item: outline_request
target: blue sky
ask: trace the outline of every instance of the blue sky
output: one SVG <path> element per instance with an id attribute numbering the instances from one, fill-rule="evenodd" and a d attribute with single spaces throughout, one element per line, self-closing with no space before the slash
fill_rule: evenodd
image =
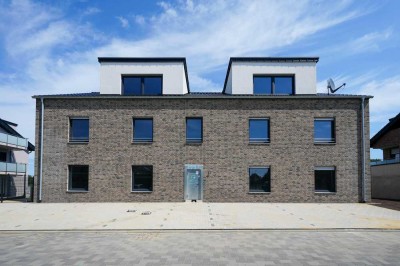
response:
<path id="1" fill-rule="evenodd" d="M 230 56 L 320 56 L 317 67 L 318 91 L 326 92 L 326 80 L 331 77 L 338 85 L 346 81 L 347 85 L 341 93 L 374 95 L 370 105 L 372 137 L 392 117 L 400 111 L 400 53 L 399 20 L 400 1 L 353 1 L 349 0 L 313 1 L 290 0 L 286 1 L 183 1 L 125 1 L 121 0 L 99 1 L 8 1 L 0 0 L 0 117 L 18 123 L 20 133 L 34 141 L 35 105 L 31 95 L 44 94 L 99 91 L 98 56 L 152 57 L 163 56 L 187 57 L 191 91 L 222 91 L 228 61 Z M 382 153 L 378 150 L 372 150 L 372 158 L 380 158 Z"/>

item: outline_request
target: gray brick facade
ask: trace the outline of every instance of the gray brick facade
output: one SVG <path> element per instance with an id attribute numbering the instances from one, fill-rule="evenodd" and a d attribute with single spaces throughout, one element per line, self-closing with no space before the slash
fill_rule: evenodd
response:
<path id="1" fill-rule="evenodd" d="M 184 201 L 184 164 L 204 164 L 204 201 L 213 202 L 359 202 L 361 198 L 361 98 L 321 98 L 317 97 L 303 98 L 222 98 L 187 98 L 183 96 L 174 98 L 94 98 L 84 98 L 44 99 L 45 110 L 44 115 L 43 176 L 42 199 L 47 202 Z M 131 192 L 131 165 L 154 165 L 153 192 L 149 193 Z M 336 193 L 318 195 L 314 191 L 314 170 L 315 166 L 336 166 Z M 248 166 L 271 166 L 271 193 L 249 193 Z M 89 164 L 89 192 L 75 193 L 67 192 L 68 166 L 75 164 Z M 334 117 L 336 125 L 336 144 L 314 145 L 314 117 Z M 154 122 L 154 140 L 152 144 L 132 144 L 132 117 L 152 117 Z M 270 144 L 249 144 L 248 119 L 254 117 L 266 117 L 270 119 Z M 88 144 L 68 144 L 69 117 L 89 117 L 90 139 Z M 199 145 L 186 145 L 185 140 L 185 118 L 190 116 L 203 117 L 203 143 Z M 366 100 L 365 119 L 365 133 L 367 166 L 366 175 L 367 200 L 370 198 L 369 146 L 369 117 L 368 100 Z M 36 118 L 36 176 L 39 176 L 40 150 L 40 99 L 37 99 Z"/>

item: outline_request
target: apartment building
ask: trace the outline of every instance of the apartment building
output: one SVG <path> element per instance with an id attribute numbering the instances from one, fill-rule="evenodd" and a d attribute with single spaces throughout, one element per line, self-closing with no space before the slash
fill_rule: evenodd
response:
<path id="1" fill-rule="evenodd" d="M 25 198 L 27 193 L 27 177 L 29 157 L 29 153 L 35 150 L 35 147 L 25 138 L 16 131 L 18 125 L 12 122 L 6 120 L 0 119 L 0 200 L 7 199 Z"/>
<path id="2" fill-rule="evenodd" d="M 45 202 L 137 202 L 201 200 L 209 202 L 362 202 L 370 200 L 369 143 L 369 96 L 329 94 L 317 94 L 316 73 L 317 57 L 284 57 L 230 58 L 222 92 L 191 92 L 185 58 L 100 58 L 100 92 L 56 95 L 33 95 L 36 100 L 36 133 L 37 153 L 35 165 L 37 181 L 37 200 Z"/>

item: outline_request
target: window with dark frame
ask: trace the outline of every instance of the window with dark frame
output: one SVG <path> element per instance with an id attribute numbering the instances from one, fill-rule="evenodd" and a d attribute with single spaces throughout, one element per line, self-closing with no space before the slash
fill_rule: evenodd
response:
<path id="1" fill-rule="evenodd" d="M 87 118 L 70 118 L 69 140 L 71 142 L 89 142 L 89 119 Z"/>
<path id="2" fill-rule="evenodd" d="M 315 192 L 336 192 L 336 171 L 335 167 L 316 167 L 315 170 Z"/>
<path id="3" fill-rule="evenodd" d="M 88 191 L 89 171 L 89 166 L 87 165 L 69 165 L 68 170 L 69 168 L 69 175 L 68 190 L 71 191 Z"/>
<path id="4" fill-rule="evenodd" d="M 0 162 L 7 162 L 7 152 L 5 151 L 0 151 Z"/>
<path id="5" fill-rule="evenodd" d="M 249 142 L 252 143 L 269 143 L 270 141 L 270 130 L 269 119 L 267 118 L 252 118 L 250 119 L 249 120 Z"/>
<path id="6" fill-rule="evenodd" d="M 122 95 L 162 95 L 162 76 L 122 76 Z"/>
<path id="7" fill-rule="evenodd" d="M 145 191 L 151 192 L 153 189 L 153 166 L 132 166 L 132 191 L 142 191 L 147 192 Z"/>
<path id="8" fill-rule="evenodd" d="M 203 119 L 200 117 L 194 117 L 190 118 L 186 118 L 186 142 L 189 143 L 202 143 L 203 139 Z"/>
<path id="9" fill-rule="evenodd" d="M 262 95 L 281 94 L 284 95 L 294 95 L 294 75 L 254 75 L 253 78 L 253 92 L 256 96 L 257 94 Z"/>
<path id="10" fill-rule="evenodd" d="M 133 142 L 142 143 L 149 143 L 153 142 L 153 119 L 151 118 L 134 118 L 133 121 Z"/>
<path id="11" fill-rule="evenodd" d="M 314 142 L 317 143 L 335 143 L 335 122 L 334 118 L 315 118 L 314 121 Z"/>
<path id="12" fill-rule="evenodd" d="M 271 192 L 270 168 L 271 167 L 250 167 L 249 170 L 249 192 Z"/>

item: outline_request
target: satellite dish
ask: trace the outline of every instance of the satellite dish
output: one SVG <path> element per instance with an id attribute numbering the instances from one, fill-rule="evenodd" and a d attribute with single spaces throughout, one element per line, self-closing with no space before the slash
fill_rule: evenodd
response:
<path id="1" fill-rule="evenodd" d="M 346 85 L 346 83 L 343 83 L 342 85 L 337 88 L 336 87 L 334 82 L 330 77 L 327 81 L 327 85 L 328 93 L 329 95 L 329 92 L 334 93 L 338 90 Z"/>

